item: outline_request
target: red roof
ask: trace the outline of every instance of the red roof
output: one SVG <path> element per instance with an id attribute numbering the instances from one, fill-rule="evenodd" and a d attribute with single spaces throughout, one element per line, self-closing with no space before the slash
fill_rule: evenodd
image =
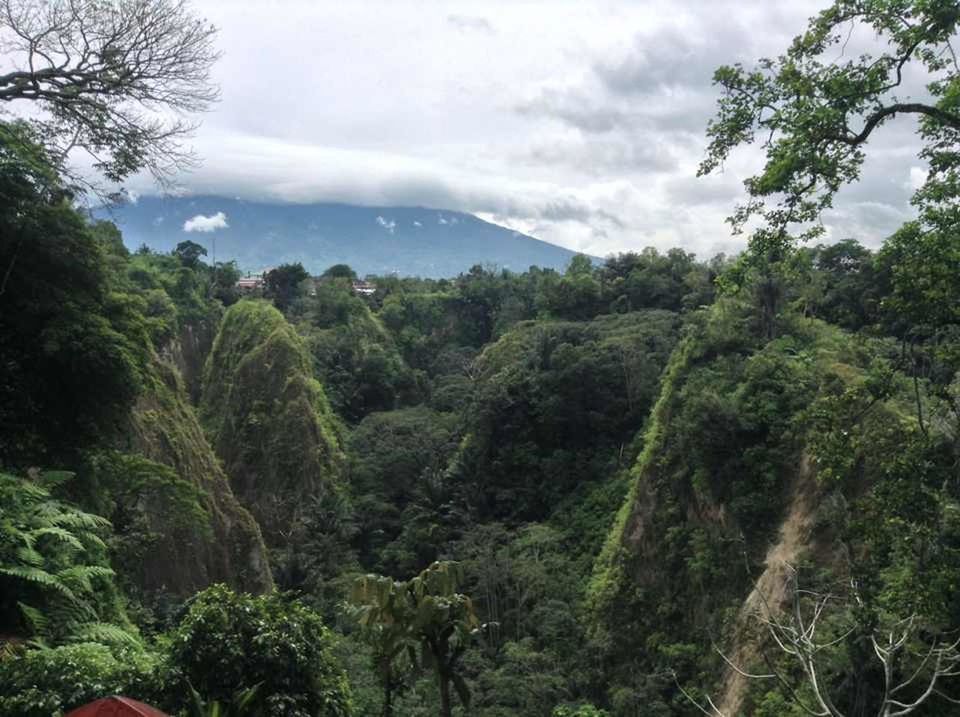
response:
<path id="1" fill-rule="evenodd" d="M 65 717 L 169 717 L 166 713 L 140 702 L 129 698 L 117 696 L 109 696 L 75 709 L 68 713 Z"/>

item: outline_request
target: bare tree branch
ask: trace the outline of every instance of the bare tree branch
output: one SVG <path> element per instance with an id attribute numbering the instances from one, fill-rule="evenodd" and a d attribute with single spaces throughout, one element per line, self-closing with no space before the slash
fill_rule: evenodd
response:
<path id="1" fill-rule="evenodd" d="M 816 708 L 805 704 L 790 683 L 763 654 L 770 672 L 763 674 L 752 673 L 735 664 L 719 649 L 715 648 L 725 663 L 739 675 L 752 679 L 776 679 L 803 710 L 814 717 L 845 717 L 830 693 L 831 682 L 826 666 L 835 664 L 836 654 L 832 651 L 860 629 L 856 624 L 843 626 L 848 619 L 847 603 L 863 608 L 863 602 L 853 582 L 851 599 L 831 593 L 820 593 L 799 588 L 795 570 L 789 578 L 791 583 L 790 608 L 785 619 L 764 600 L 765 613 L 754 616 L 766 628 L 772 641 L 782 653 L 791 657 L 804 676 L 803 681 L 816 702 Z M 873 629 L 868 638 L 884 679 L 882 692 L 875 707 L 868 710 L 882 717 L 900 717 L 914 713 L 935 696 L 960 705 L 960 699 L 945 694 L 940 687 L 944 679 L 960 676 L 960 638 L 947 642 L 926 633 L 916 614 Z M 702 712 L 713 717 L 725 717 L 708 696 L 707 707 L 693 700 L 688 692 L 680 688 L 682 694 Z M 818 634 L 823 624 L 830 624 L 836 635 L 821 640 Z"/>
<path id="2" fill-rule="evenodd" d="M 0 103 L 31 101 L 46 109 L 46 116 L 37 122 L 52 157 L 64 164 L 71 149 L 81 148 L 94 158 L 94 167 L 110 181 L 119 181 L 143 168 L 159 181 L 166 182 L 175 172 L 195 165 L 195 157 L 180 144 L 197 126 L 185 116 L 208 110 L 219 98 L 219 91 L 210 78 L 211 67 L 220 55 L 214 46 L 215 27 L 192 14 L 184 0 L 0 0 L 0 37 L 6 36 L 1 49 L 14 61 L 14 69 L 0 76 Z"/>

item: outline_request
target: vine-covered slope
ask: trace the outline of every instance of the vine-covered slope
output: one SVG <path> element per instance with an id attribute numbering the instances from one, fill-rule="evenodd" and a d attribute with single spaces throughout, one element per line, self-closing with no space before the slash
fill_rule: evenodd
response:
<path id="1" fill-rule="evenodd" d="M 643 704 L 681 713 L 693 707 L 674 680 L 693 689 L 712 690 L 730 714 L 758 714 L 764 699 L 773 700 L 780 686 L 762 681 L 743 681 L 721 661 L 720 653 L 736 656 L 742 669 L 757 667 L 764 644 L 753 618 L 763 610 L 779 611 L 797 585 L 851 585 L 902 615 L 921 610 L 916 597 L 903 578 L 939 568 L 906 545 L 908 529 L 927 530 L 939 520 L 932 496 L 951 466 L 934 431 L 922 431 L 910 406 L 912 386 L 896 369 L 897 347 L 890 342 L 860 339 L 821 322 L 794 317 L 775 340 L 759 340 L 749 328 L 749 311 L 726 299 L 700 317 L 672 356 L 643 438 L 643 449 L 633 469 L 630 490 L 599 557 L 587 595 L 591 634 L 611 672 L 610 699 L 620 715 Z M 930 503 L 919 511 L 892 498 L 911 481 L 919 481 Z M 927 596 L 945 616 L 953 597 L 945 590 Z M 925 455 L 926 471 L 905 470 L 903 455 Z M 896 514 L 900 527 L 869 517 Z"/>

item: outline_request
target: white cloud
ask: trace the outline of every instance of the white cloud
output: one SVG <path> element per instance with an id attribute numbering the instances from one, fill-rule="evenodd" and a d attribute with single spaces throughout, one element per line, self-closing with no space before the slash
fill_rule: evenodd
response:
<path id="1" fill-rule="evenodd" d="M 396 222 L 393 220 L 388 220 L 383 217 L 378 215 L 376 218 L 376 223 L 380 226 L 384 228 L 388 233 L 393 234 L 395 230 L 396 226 Z"/>
<path id="2" fill-rule="evenodd" d="M 732 236 L 725 218 L 743 195 L 743 179 L 757 170 L 763 155 L 754 147 L 736 152 L 719 175 L 696 178 L 706 141 L 704 131 L 718 95 L 710 80 L 716 65 L 778 54 L 828 0 L 771 3 L 764 0 L 608 0 L 594 3 L 564 2 L 562 12 L 547 2 L 508 3 L 455 0 L 441 5 L 402 0 L 387 3 L 284 3 L 285 12 L 252 0 L 195 0 L 199 11 L 222 29 L 217 41 L 224 54 L 214 70 L 224 97 L 199 130 L 192 144 L 204 165 L 180 180 L 187 193 L 284 202 L 341 202 L 371 206 L 414 206 L 470 213 L 572 249 L 599 255 L 620 251 L 681 246 L 702 256 L 741 249 L 744 237 Z M 853 236 L 875 246 L 910 209 L 906 177 L 915 182 L 915 124 L 899 117 L 872 140 L 861 182 L 841 192 L 827 221 L 833 237 Z M 305 64 L 322 70 L 305 93 L 299 76 L 286 70 Z M 349 74 L 321 69 L 349 65 Z"/>
<path id="3" fill-rule="evenodd" d="M 219 212 L 209 216 L 205 216 L 199 214 L 185 221 L 183 227 L 183 231 L 188 232 L 197 232 L 208 233 L 220 229 L 229 227 L 226 216 L 223 212 Z"/>
<path id="4" fill-rule="evenodd" d="M 412 225 L 419 228 L 423 226 L 421 222 L 417 220 L 415 220 Z"/>

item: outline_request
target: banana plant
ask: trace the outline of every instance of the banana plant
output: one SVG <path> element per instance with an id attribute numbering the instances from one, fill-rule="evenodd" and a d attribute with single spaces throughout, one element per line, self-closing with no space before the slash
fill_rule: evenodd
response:
<path id="1" fill-rule="evenodd" d="M 253 686 L 236 691 L 229 702 L 223 702 L 218 700 L 206 701 L 194 687 L 188 681 L 188 686 L 191 694 L 190 717 L 250 717 L 255 714 L 256 705 L 262 683 L 258 683 Z"/>
<path id="2" fill-rule="evenodd" d="M 361 633 L 374 649 L 374 662 L 384 690 L 382 717 L 392 717 L 394 692 L 403 684 L 403 675 L 417 665 L 430 669 L 436 673 L 441 700 L 441 717 L 448 717 L 452 714 L 451 685 L 464 707 L 469 707 L 470 693 L 467 683 L 459 671 L 460 659 L 481 627 L 470 598 L 457 592 L 464 578 L 462 565 L 451 560 L 434 563 L 408 582 L 395 581 L 390 577 L 366 574 L 355 581 L 351 599 L 351 611 L 361 628 Z"/>

